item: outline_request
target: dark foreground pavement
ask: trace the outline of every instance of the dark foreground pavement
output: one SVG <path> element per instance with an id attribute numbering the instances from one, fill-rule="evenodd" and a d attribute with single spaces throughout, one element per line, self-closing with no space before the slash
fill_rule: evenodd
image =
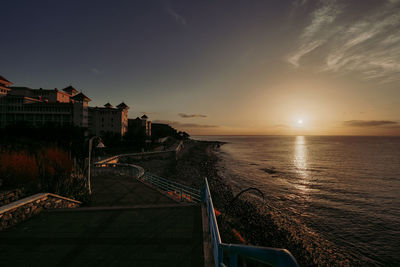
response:
<path id="1" fill-rule="evenodd" d="M 116 184 L 106 179 L 103 186 L 108 188 L 108 194 L 102 190 L 99 182 L 94 203 L 96 207 L 81 208 L 77 209 L 45 212 L 4 232 L 0 232 L 0 266 L 203 266 L 203 247 L 201 209 L 200 205 L 181 205 L 156 191 L 140 183 L 136 185 L 128 181 Z M 154 206 L 144 206 L 150 204 Z"/>

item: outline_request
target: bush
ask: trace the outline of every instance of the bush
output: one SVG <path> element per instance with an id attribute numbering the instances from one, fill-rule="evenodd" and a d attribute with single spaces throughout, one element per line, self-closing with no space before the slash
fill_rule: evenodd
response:
<path id="1" fill-rule="evenodd" d="M 3 187 L 18 187 L 22 185 L 26 185 L 31 186 L 39 183 L 39 179 L 38 170 L 36 162 L 36 158 L 25 151 L 0 151 L 0 177 L 3 181 Z"/>
<path id="2" fill-rule="evenodd" d="M 76 160 L 72 160 L 71 153 L 54 145 L 40 148 L 35 151 L 30 153 L 26 150 L 13 151 L 7 150 L 0 151 L 0 176 L 3 181 L 4 187 L 12 188 L 19 187 L 24 187 L 28 192 L 26 193 L 49 192 L 84 201 L 88 201 L 88 194 L 86 184 L 85 170 Z"/>

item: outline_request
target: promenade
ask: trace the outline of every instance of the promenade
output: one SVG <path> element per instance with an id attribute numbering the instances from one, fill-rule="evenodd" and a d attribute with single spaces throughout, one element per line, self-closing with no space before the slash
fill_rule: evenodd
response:
<path id="1" fill-rule="evenodd" d="M 203 266 L 203 239 L 201 209 L 200 204 L 182 204 L 168 197 L 132 178 L 121 176 L 97 176 L 92 179 L 93 187 L 93 200 L 90 206 L 75 209 L 55 210 L 44 212 L 14 227 L 0 233 L 0 266 L 174 266 Z"/>

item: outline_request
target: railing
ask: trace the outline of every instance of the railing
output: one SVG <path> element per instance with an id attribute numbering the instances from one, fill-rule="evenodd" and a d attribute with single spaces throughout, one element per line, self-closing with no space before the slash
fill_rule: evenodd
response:
<path id="1" fill-rule="evenodd" d="M 280 249 L 264 247 L 228 244 L 222 243 L 216 218 L 213 203 L 207 179 L 205 179 L 205 186 L 203 194 L 204 201 L 207 207 L 208 216 L 209 220 L 209 224 L 214 256 L 215 266 L 227 266 L 224 262 L 224 256 L 226 255 L 229 263 L 228 266 L 236 267 L 238 263 L 238 259 L 240 258 L 245 262 L 252 262 L 264 264 L 267 266 L 298 266 L 298 265 L 295 259 L 289 251 L 285 249 Z"/>
<path id="2" fill-rule="evenodd" d="M 169 180 L 147 172 L 138 179 L 140 179 L 155 186 L 173 196 L 176 197 L 182 201 L 201 202 L 201 191 L 197 189 L 188 186 L 175 182 Z"/>
<path id="3" fill-rule="evenodd" d="M 143 168 L 139 166 L 133 164 L 117 163 L 107 163 L 107 160 L 103 160 L 95 163 L 94 171 L 98 173 L 106 173 L 110 171 L 114 174 L 132 176 L 140 180 L 150 184 L 164 191 L 174 197 L 182 201 L 197 202 L 201 202 L 201 191 L 197 189 L 175 182 L 169 180 L 147 172 L 145 173 Z"/>
<path id="4" fill-rule="evenodd" d="M 132 176 L 136 178 L 141 178 L 144 174 L 144 169 L 141 167 L 133 164 L 117 163 L 104 163 L 101 161 L 94 163 L 95 167 L 93 171 L 99 173 L 105 173 L 111 170 L 114 175 L 116 171 L 120 175 Z"/>
<path id="5" fill-rule="evenodd" d="M 116 163 L 118 162 L 120 158 L 127 157 L 137 157 L 139 158 L 148 157 L 160 155 L 167 155 L 168 157 L 168 154 L 175 155 L 181 151 L 184 146 L 184 142 L 180 141 L 176 146 L 175 148 L 163 151 L 140 152 L 134 153 L 129 153 L 116 155 L 102 160 L 95 163 L 101 164 L 99 163 Z"/>

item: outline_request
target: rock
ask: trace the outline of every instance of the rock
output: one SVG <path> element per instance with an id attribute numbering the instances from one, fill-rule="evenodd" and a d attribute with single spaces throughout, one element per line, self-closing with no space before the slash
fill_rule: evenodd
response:
<path id="1" fill-rule="evenodd" d="M 37 207 L 33 212 L 34 215 L 36 215 L 40 213 L 43 209 L 42 207 Z"/>
<path id="2" fill-rule="evenodd" d="M 263 168 L 259 170 L 262 170 L 269 174 L 275 174 L 278 172 L 276 170 L 267 168 Z"/>

